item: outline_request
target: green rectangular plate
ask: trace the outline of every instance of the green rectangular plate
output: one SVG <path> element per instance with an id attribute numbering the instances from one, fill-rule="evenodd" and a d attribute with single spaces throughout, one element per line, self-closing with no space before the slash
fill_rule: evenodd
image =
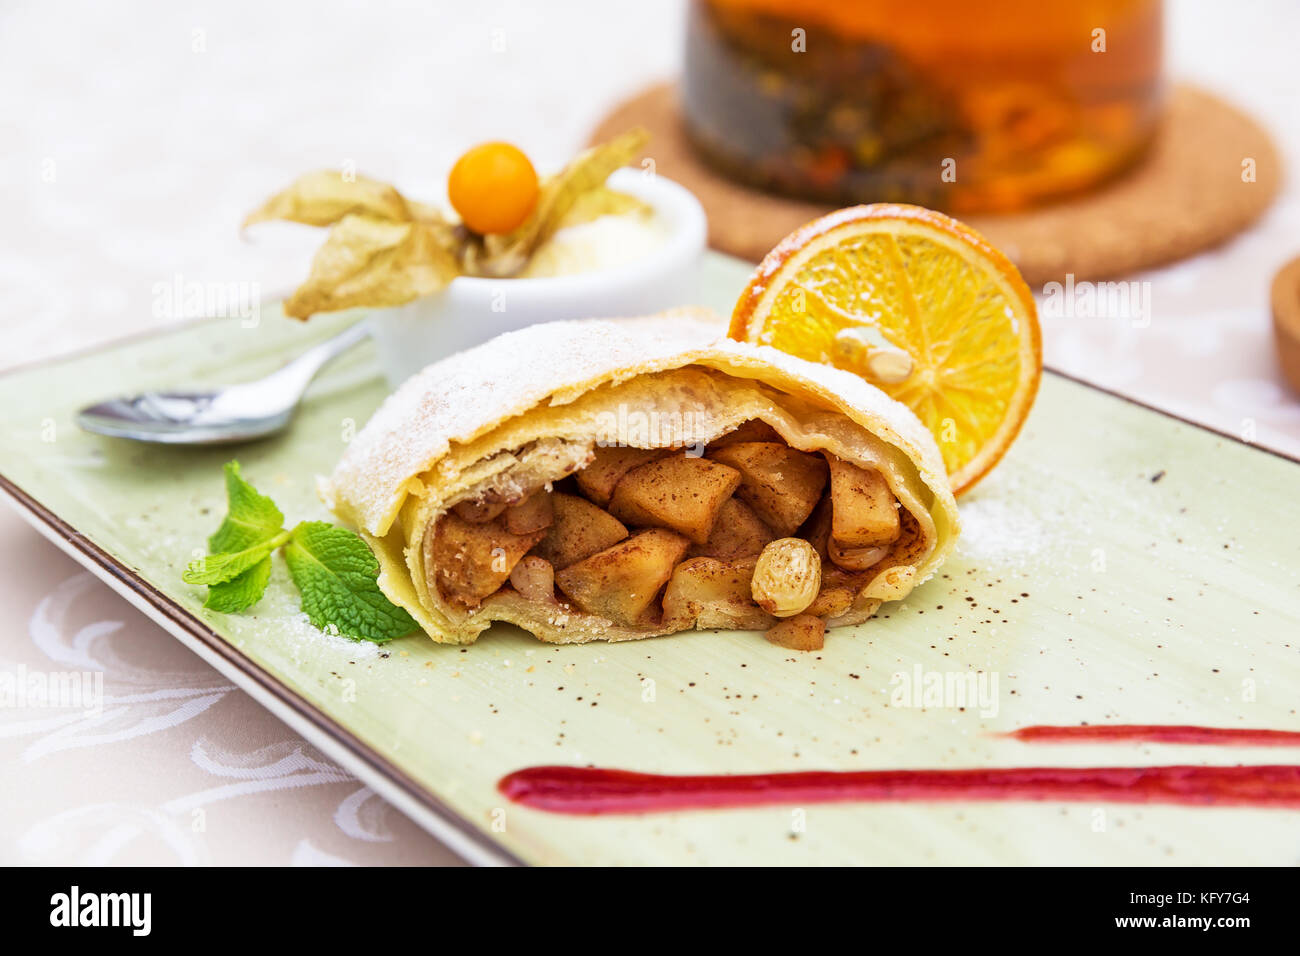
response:
<path id="1" fill-rule="evenodd" d="M 506 804 L 495 785 L 506 772 L 536 764 L 588 764 L 680 773 L 821 769 L 1295 762 L 1300 748 L 1255 750 L 1159 745 L 1029 745 L 995 735 L 1024 725 L 1091 722 L 1166 723 L 1300 729 L 1300 465 L 1050 373 L 1026 429 L 1001 467 L 962 503 L 966 534 L 941 574 L 864 626 L 831 633 L 821 653 L 792 654 L 748 632 L 698 632 L 641 642 L 553 647 L 501 625 L 467 649 L 439 646 L 417 635 L 379 649 L 320 634 L 305 622 L 279 559 L 268 597 L 250 614 L 226 617 L 201 610 L 202 590 L 183 585 L 179 574 L 216 525 L 224 508 L 220 466 L 233 452 L 138 445 L 81 434 L 72 422 L 77 407 L 107 395 L 175 384 L 214 384 L 261 375 L 356 316 L 297 323 L 273 316 L 248 329 L 234 319 L 202 322 L 0 378 L 0 485 L 37 528 L 281 717 L 472 861 L 560 864 L 789 863 L 1297 863 L 1300 832 L 1290 811 L 1043 803 L 844 804 L 594 818 L 558 816 Z M 313 488 L 387 392 L 367 344 L 323 373 L 288 434 L 237 449 L 247 475 L 294 520 L 328 517 Z M 951 699 L 907 707 L 897 675 L 982 675 L 998 688 L 989 707 Z M 725 311 L 749 272 L 743 262 L 710 256 L 701 299 Z"/>

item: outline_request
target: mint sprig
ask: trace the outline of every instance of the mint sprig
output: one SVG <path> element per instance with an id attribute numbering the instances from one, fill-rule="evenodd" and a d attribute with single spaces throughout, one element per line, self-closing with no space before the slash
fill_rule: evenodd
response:
<path id="1" fill-rule="evenodd" d="M 301 606 L 314 626 L 358 640 L 385 643 L 419 629 L 407 611 L 391 603 L 377 585 L 379 563 L 363 540 L 351 531 L 318 521 L 303 521 L 291 530 L 284 529 L 284 517 L 277 507 L 242 477 L 237 461 L 225 464 L 228 512 L 219 528 L 208 540 L 209 555 L 190 563 L 181 577 L 188 583 L 209 586 L 205 607 L 228 614 L 248 609 L 262 599 L 269 581 L 272 554 L 282 547 L 290 575 L 301 594 Z"/>
<path id="2" fill-rule="evenodd" d="M 268 540 L 281 533 L 286 518 L 271 499 L 261 494 L 243 478 L 238 461 L 229 461 L 224 467 L 228 504 L 228 512 L 219 528 L 208 538 L 208 551 L 214 554 L 242 551 Z"/>
<path id="3" fill-rule="evenodd" d="M 327 628 L 332 625 L 341 632 L 367 640 L 383 642 L 410 632 L 418 627 L 405 610 L 390 603 L 377 586 L 378 562 L 363 540 L 348 530 L 317 521 L 299 523 L 283 552 L 291 576 L 301 593 L 303 610 L 316 627 Z"/>
<path id="4" fill-rule="evenodd" d="M 244 611 L 258 602 L 263 596 L 268 585 L 272 568 L 272 561 L 269 553 L 264 559 L 243 573 L 228 581 L 210 585 L 204 607 L 222 613 L 236 613 Z"/>
<path id="5" fill-rule="evenodd" d="M 281 531 L 273 537 L 245 549 L 233 552 L 219 552 L 191 562 L 182 576 L 187 583 L 210 586 L 230 582 L 270 557 L 274 550 L 287 542 L 291 536 L 290 532 Z"/>

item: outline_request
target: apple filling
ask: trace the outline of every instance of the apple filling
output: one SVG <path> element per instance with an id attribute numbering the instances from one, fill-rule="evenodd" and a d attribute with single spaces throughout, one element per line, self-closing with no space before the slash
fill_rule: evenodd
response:
<path id="1" fill-rule="evenodd" d="M 586 614 L 635 631 L 666 633 L 692 628 L 763 629 L 774 643 L 801 650 L 821 648 L 826 625 L 868 617 L 880 602 L 862 594 L 868 583 L 890 568 L 914 561 L 924 544 L 917 521 L 897 500 L 883 474 L 824 453 L 809 453 L 792 447 L 768 424 L 754 419 L 709 443 L 702 457 L 679 449 L 599 448 L 569 476 L 528 493 L 489 491 L 455 504 L 433 524 L 423 543 L 430 584 L 447 603 L 470 614 L 496 595 L 511 595 L 555 612 Z"/>

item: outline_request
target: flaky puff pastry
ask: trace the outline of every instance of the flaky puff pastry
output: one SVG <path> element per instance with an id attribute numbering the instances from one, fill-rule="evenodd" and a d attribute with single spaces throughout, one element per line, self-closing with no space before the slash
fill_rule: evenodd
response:
<path id="1" fill-rule="evenodd" d="M 629 627 L 580 611 L 562 600 L 551 606 L 527 600 L 508 586 L 470 610 L 458 606 L 431 588 L 423 541 L 431 526 L 454 505 L 491 492 L 517 499 L 584 466 L 600 444 L 698 448 L 755 418 L 768 423 L 796 450 L 827 453 L 884 475 L 899 504 L 916 520 L 859 589 L 849 610 L 826 622 L 830 627 L 861 623 L 885 601 L 899 600 L 934 573 L 951 549 L 959 530 L 957 509 L 935 441 L 911 411 L 852 373 L 722 337 L 725 328 L 711 312 L 691 309 L 632 319 L 571 321 L 535 325 L 443 359 L 414 376 L 389 397 L 351 444 L 330 478 L 321 482 L 322 497 L 339 518 L 362 532 L 380 562 L 379 586 L 438 643 L 470 643 L 495 620 L 514 623 L 547 642 L 635 639 L 671 632 L 673 627 Z"/>

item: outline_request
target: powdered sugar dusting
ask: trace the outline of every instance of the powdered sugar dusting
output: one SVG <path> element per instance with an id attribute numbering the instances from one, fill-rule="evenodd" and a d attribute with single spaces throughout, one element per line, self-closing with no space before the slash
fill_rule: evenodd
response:
<path id="1" fill-rule="evenodd" d="M 719 319 L 706 309 L 682 309 L 636 319 L 571 321 L 539 324 L 501 336 L 480 346 L 449 357 L 417 373 L 385 402 L 350 446 L 321 493 L 338 516 L 382 538 L 401 505 L 407 481 L 425 471 L 456 442 L 464 442 L 543 401 L 571 399 L 603 382 L 697 363 L 815 395 L 863 423 L 885 441 L 899 447 L 918 463 L 924 480 L 942 496 L 947 491 L 941 459 L 932 437 L 911 411 L 855 375 L 827 366 L 813 364 L 767 346 L 754 346 L 729 340 Z"/>
<path id="2" fill-rule="evenodd" d="M 962 533 L 957 543 L 957 554 L 985 566 L 1025 567 L 1039 563 L 1057 542 L 1049 527 L 1030 509 L 1026 509 L 1013 488 L 983 488 L 981 494 L 961 504 Z"/>
<path id="3" fill-rule="evenodd" d="M 702 348 L 725 331 L 718 318 L 706 309 L 684 309 L 658 316 L 616 321 L 585 320 L 539 324 L 498 337 L 485 344 L 451 356 L 418 372 L 389 397 L 353 441 L 322 492 L 336 514 L 378 536 L 385 534 L 402 500 L 402 488 L 458 441 L 468 441 L 477 434 L 567 388 L 581 390 L 615 376 L 620 369 L 672 367 L 674 357 Z"/>
<path id="4" fill-rule="evenodd" d="M 300 593 L 292 582 L 282 561 L 278 559 L 273 563 L 272 580 L 262 601 L 252 612 L 255 617 L 262 616 L 274 621 L 277 640 L 296 663 L 329 661 L 338 663 L 377 658 L 383 647 L 370 641 L 358 641 L 329 630 L 317 628 L 300 608 Z"/>

